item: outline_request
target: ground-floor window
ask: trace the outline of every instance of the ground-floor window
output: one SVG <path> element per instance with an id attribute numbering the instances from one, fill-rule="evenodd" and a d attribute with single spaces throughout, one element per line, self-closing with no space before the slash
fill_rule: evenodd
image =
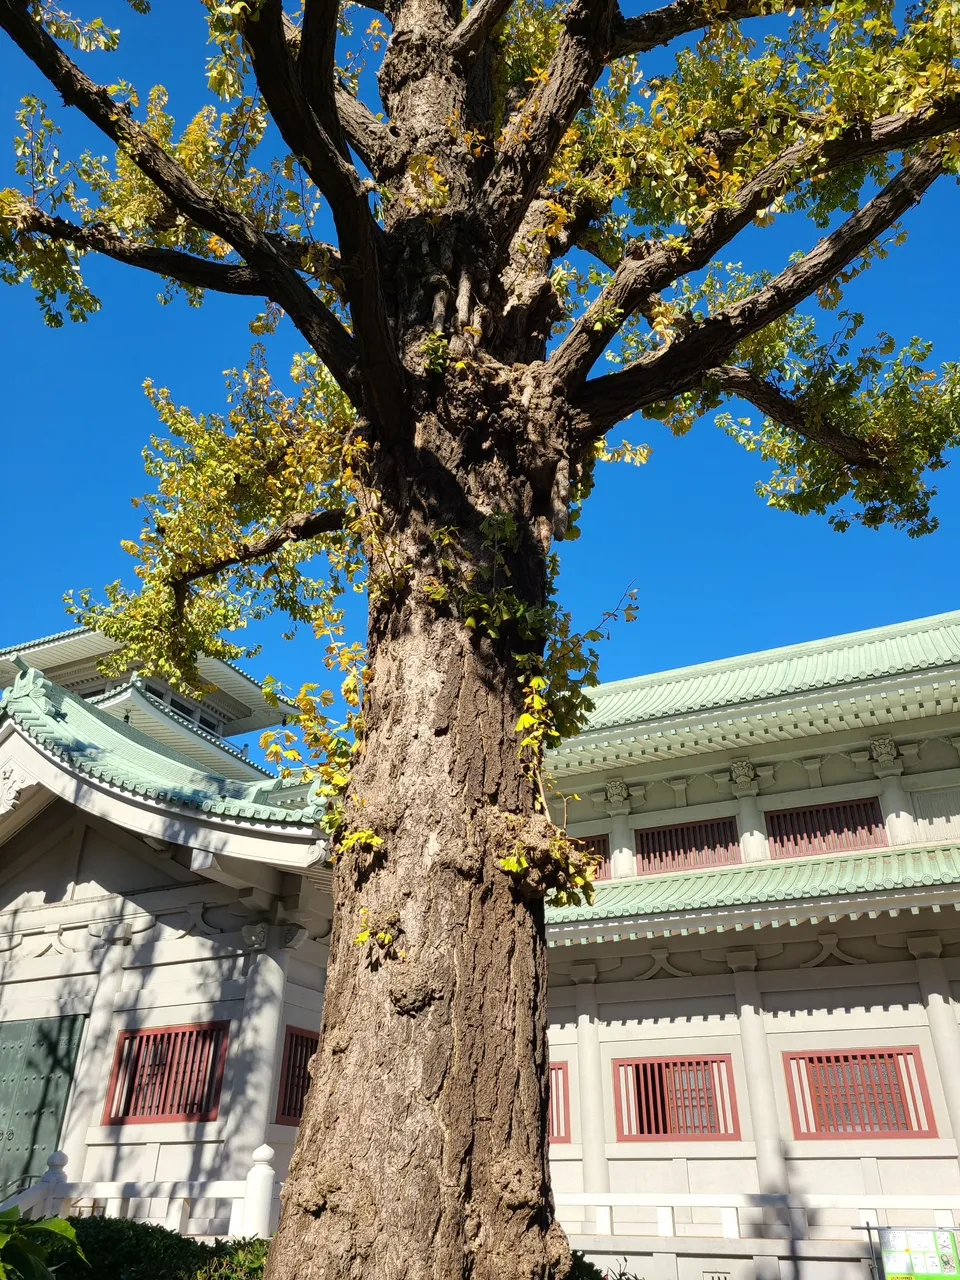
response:
<path id="1" fill-rule="evenodd" d="M 310 1080 L 309 1073 L 309 1062 L 318 1049 L 319 1033 L 295 1027 L 286 1027 L 277 1113 L 277 1124 L 298 1124 L 302 1115 Z"/>
<path id="2" fill-rule="evenodd" d="M 729 1054 L 696 1058 L 653 1058 L 617 1060 L 613 1063 L 617 1133 L 618 1142 L 656 1139 L 739 1139 L 739 1130 Z"/>
<path id="3" fill-rule="evenodd" d="M 919 1048 L 915 1047 L 831 1052 L 784 1053 L 784 1058 L 795 1136 L 801 1138 L 936 1136 Z"/>
<path id="4" fill-rule="evenodd" d="M 104 1112 L 103 1124 L 168 1121 L 210 1121 L 217 1117 L 230 1022 L 128 1030 L 120 1033 Z"/>

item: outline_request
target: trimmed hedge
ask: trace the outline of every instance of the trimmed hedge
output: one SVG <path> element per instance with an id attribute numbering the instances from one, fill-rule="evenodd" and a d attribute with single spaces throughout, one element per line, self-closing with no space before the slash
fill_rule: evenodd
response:
<path id="1" fill-rule="evenodd" d="M 269 1242 L 257 1239 L 220 1241 L 210 1245 L 185 1237 L 154 1224 L 133 1220 L 96 1216 L 70 1219 L 89 1266 L 71 1257 L 61 1263 L 51 1254 L 50 1262 L 57 1263 L 56 1280 L 262 1280 Z M 573 1265 L 567 1280 L 634 1280 L 622 1268 L 607 1276 L 578 1250 L 573 1252 Z"/>
<path id="2" fill-rule="evenodd" d="M 127 1219 L 96 1216 L 70 1219 L 89 1266 L 75 1259 L 67 1259 L 57 1267 L 57 1280 L 262 1280 L 268 1242 L 255 1239 L 217 1242 L 210 1245 L 185 1237 L 154 1224 Z"/>

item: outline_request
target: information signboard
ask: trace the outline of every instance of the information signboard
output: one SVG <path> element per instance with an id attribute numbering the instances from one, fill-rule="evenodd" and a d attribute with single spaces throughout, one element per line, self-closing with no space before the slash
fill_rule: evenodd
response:
<path id="1" fill-rule="evenodd" d="M 946 1229 L 880 1228 L 878 1233 L 885 1280 L 925 1280 L 929 1277 L 960 1276 L 960 1258 L 955 1231 Z"/>

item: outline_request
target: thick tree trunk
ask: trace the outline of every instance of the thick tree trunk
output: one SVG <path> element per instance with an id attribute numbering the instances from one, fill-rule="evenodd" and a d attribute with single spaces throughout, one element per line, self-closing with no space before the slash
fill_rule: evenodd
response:
<path id="1" fill-rule="evenodd" d="M 431 603 L 423 589 L 426 566 L 420 562 L 400 602 L 374 621 L 366 746 L 349 785 L 347 828 L 373 830 L 384 843 L 347 847 L 336 864 L 336 907 L 320 1044 L 267 1273 L 269 1280 L 543 1280 L 564 1275 L 570 1260 L 564 1235 L 554 1221 L 546 1157 L 546 957 L 542 897 L 526 896 L 497 862 L 521 831 L 544 826 L 532 807 L 532 784 L 518 763 L 516 726 L 522 690 L 506 644 L 479 638 L 450 611 Z M 354 941 L 366 927 L 390 933 L 392 943 Z M 529 580 L 542 581 L 542 555 L 531 555 Z"/>

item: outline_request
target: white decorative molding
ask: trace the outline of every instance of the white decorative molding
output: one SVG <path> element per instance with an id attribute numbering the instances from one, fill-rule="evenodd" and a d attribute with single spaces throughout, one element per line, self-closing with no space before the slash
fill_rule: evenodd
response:
<path id="1" fill-rule="evenodd" d="M 752 786 L 757 781 L 757 771 L 753 763 L 748 758 L 731 761 L 730 768 L 730 780 L 735 790 Z"/>
<path id="2" fill-rule="evenodd" d="M 283 929 L 281 946 L 283 951 L 295 951 L 301 948 L 308 939 L 308 930 L 302 925 L 295 923 L 288 923 Z"/>
<path id="3" fill-rule="evenodd" d="M 687 804 L 687 790 L 689 777 L 681 777 L 671 778 L 666 780 L 667 784 L 673 789 L 677 807 L 685 807 Z"/>
<path id="4" fill-rule="evenodd" d="M 687 978 L 692 976 L 689 972 L 677 969 L 669 960 L 669 952 L 667 948 L 652 948 L 650 953 L 652 961 L 651 967 L 637 977 L 637 981 L 644 981 L 661 973 L 674 977 Z"/>
<path id="5" fill-rule="evenodd" d="M 0 816 L 13 810 L 19 802 L 23 792 L 30 787 L 37 785 L 37 780 L 29 774 L 19 764 L 9 761 L 0 766 Z"/>
<path id="6" fill-rule="evenodd" d="M 245 944 L 253 950 L 263 950 L 267 945 L 269 933 L 269 926 L 266 921 L 253 924 L 244 925 L 240 931 Z"/>
<path id="7" fill-rule="evenodd" d="M 823 786 L 821 771 L 821 767 L 827 757 L 821 756 L 807 758 L 801 759 L 799 762 L 806 772 L 808 779 L 808 785 L 812 788 L 819 788 Z"/>
<path id="8" fill-rule="evenodd" d="M 852 956 L 846 953 L 840 948 L 838 935 L 833 933 L 823 933 L 818 935 L 817 940 L 820 946 L 820 951 L 815 957 L 798 965 L 799 968 L 810 968 L 817 967 L 830 957 L 834 957 L 849 965 L 861 965 L 867 963 L 864 959 Z"/>

